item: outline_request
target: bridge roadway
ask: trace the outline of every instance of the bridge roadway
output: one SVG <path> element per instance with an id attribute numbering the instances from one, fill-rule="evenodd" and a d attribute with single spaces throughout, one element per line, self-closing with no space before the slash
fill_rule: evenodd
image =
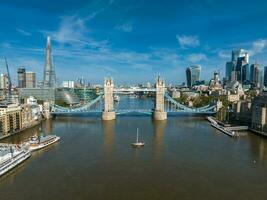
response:
<path id="1" fill-rule="evenodd" d="M 116 110 L 116 115 L 119 115 L 134 114 L 134 113 L 139 114 L 152 115 L 153 113 L 153 109 L 132 109 L 134 110 L 126 109 L 119 109 L 121 110 Z M 56 115 L 60 115 L 77 114 L 101 114 L 102 112 L 102 110 L 80 110 L 82 111 L 71 112 L 73 111 L 68 112 L 68 111 L 63 112 L 61 111 L 59 112 L 55 111 L 50 114 Z M 212 114 L 216 113 L 214 111 L 210 111 L 202 112 L 195 110 L 194 112 L 193 110 L 189 112 L 186 110 L 170 110 L 165 112 L 167 112 L 167 114 L 177 114 L 181 113 L 198 114 Z"/>
<path id="2" fill-rule="evenodd" d="M 114 93 L 127 93 L 142 92 L 156 92 L 156 88 L 114 88 Z"/>

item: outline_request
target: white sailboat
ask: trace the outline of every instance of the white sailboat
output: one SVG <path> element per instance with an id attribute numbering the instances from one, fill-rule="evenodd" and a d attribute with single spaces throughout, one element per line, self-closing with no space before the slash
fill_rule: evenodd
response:
<path id="1" fill-rule="evenodd" d="M 141 147 L 145 145 L 145 142 L 141 141 L 143 142 L 139 142 L 139 137 L 138 139 L 139 134 L 139 130 L 137 127 L 137 133 L 136 142 L 132 143 L 132 146 L 135 147 Z"/>

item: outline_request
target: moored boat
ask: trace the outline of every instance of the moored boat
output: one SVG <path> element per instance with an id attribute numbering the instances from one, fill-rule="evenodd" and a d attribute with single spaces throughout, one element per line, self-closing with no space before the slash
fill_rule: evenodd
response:
<path id="1" fill-rule="evenodd" d="M 49 135 L 45 136 L 39 136 L 41 137 L 35 136 L 31 137 L 26 143 L 26 146 L 28 146 L 29 150 L 32 151 L 38 150 L 50 145 L 51 145 L 56 142 L 60 140 L 60 137 L 59 137 L 55 135 Z"/>
<path id="2" fill-rule="evenodd" d="M 137 127 L 137 131 L 136 142 L 132 143 L 132 146 L 135 147 L 141 147 L 145 145 L 145 142 L 143 141 L 139 142 L 139 137 L 138 139 L 139 134 L 139 130 Z"/>
<path id="3" fill-rule="evenodd" d="M 0 144 L 0 176 L 4 175 L 6 173 L 10 170 L 18 165 L 24 161 L 31 156 L 31 154 L 29 150 L 22 147 L 18 145 L 12 145 L 4 144 Z"/>
<path id="4" fill-rule="evenodd" d="M 119 102 L 120 101 L 120 97 L 117 95 L 114 96 L 114 101 L 117 102 Z"/>

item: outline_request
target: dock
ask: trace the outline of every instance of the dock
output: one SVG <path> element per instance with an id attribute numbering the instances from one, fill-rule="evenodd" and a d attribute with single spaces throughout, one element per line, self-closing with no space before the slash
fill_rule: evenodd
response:
<path id="1" fill-rule="evenodd" d="M 210 125 L 217 129 L 231 137 L 236 137 L 238 136 L 234 131 L 229 129 L 231 127 L 226 127 L 219 125 L 217 120 L 215 118 L 211 117 L 207 117 L 207 120 L 212 124 Z"/>
<path id="2" fill-rule="evenodd" d="M 232 127 L 227 127 L 229 130 L 234 131 L 242 131 L 249 130 L 249 127 L 247 126 L 230 126 Z"/>

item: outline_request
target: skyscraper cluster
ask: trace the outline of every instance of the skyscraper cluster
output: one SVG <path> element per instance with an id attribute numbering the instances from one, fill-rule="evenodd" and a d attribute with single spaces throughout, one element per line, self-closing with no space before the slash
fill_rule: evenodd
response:
<path id="1" fill-rule="evenodd" d="M 250 65 L 249 60 L 249 54 L 244 49 L 240 49 L 238 50 L 233 50 L 232 52 L 231 61 L 227 62 L 226 65 L 226 82 L 228 83 L 237 81 L 242 84 L 249 84 L 253 87 L 257 87 L 258 88 L 262 86 L 266 82 L 267 84 L 267 81 L 262 80 L 265 76 L 267 79 L 267 74 L 263 76 L 263 73 L 261 68 L 259 64 L 258 63 L 254 63 Z M 264 73 L 267 73 L 266 69 Z M 267 85 L 266 83 L 265 88 Z"/>
<path id="2" fill-rule="evenodd" d="M 229 81 L 238 81 L 242 83 L 243 82 L 247 80 L 249 80 L 249 54 L 242 49 L 238 50 L 233 50 L 232 53 L 231 61 L 227 62 L 226 65 L 226 80 Z"/>

